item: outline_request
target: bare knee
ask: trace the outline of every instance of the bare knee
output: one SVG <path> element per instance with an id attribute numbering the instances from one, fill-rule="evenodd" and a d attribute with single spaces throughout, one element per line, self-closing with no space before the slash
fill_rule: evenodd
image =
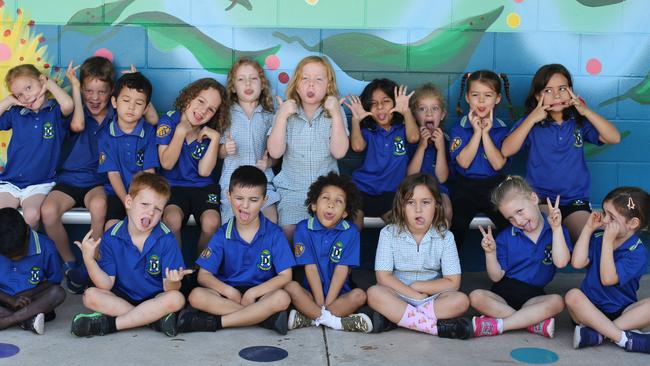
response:
<path id="1" fill-rule="evenodd" d="M 175 233 L 180 232 L 182 225 L 183 215 L 178 213 L 175 212 L 166 214 L 163 221 L 168 226 L 170 230 Z"/>
<path id="2" fill-rule="evenodd" d="M 356 306 L 360 306 L 366 303 L 367 299 L 367 295 L 366 294 L 363 290 L 357 288 L 352 290 L 349 294 L 351 300 Z"/>
<path id="3" fill-rule="evenodd" d="M 565 298 L 566 306 L 571 309 L 576 307 L 584 297 L 584 295 L 580 289 L 574 288 L 573 288 L 566 293 Z"/>
<path id="4" fill-rule="evenodd" d="M 563 298 L 560 295 L 554 294 L 549 296 L 548 305 L 550 311 L 556 314 L 561 312 L 564 309 L 565 305 Z"/>
<path id="5" fill-rule="evenodd" d="M 290 293 L 294 293 L 300 290 L 303 287 L 296 281 L 290 281 L 286 286 L 285 284 L 284 290 Z"/>
<path id="6" fill-rule="evenodd" d="M 278 312 L 284 310 L 288 308 L 291 302 L 291 298 L 286 291 L 280 289 L 275 291 L 271 296 L 269 300 L 270 300 L 270 305 L 274 312 Z"/>
<path id="7" fill-rule="evenodd" d="M 55 307 L 62 303 L 65 299 L 66 297 L 66 293 L 64 289 L 59 285 L 55 285 L 50 288 L 50 292 L 49 294 L 51 302 L 51 304 Z"/>
<path id="8" fill-rule="evenodd" d="M 368 288 L 367 293 L 367 301 L 369 306 L 374 308 L 380 301 L 381 303 L 381 299 L 385 293 L 385 292 L 384 288 L 378 285 L 375 285 Z"/>
<path id="9" fill-rule="evenodd" d="M 208 234 L 214 234 L 219 227 L 220 223 L 220 220 L 218 215 L 211 215 L 206 219 L 201 218 L 201 229 L 203 233 Z"/>
<path id="10" fill-rule="evenodd" d="M 40 207 L 39 209 L 31 208 L 27 208 L 23 207 L 23 215 L 26 223 L 32 228 L 37 228 L 39 224 L 40 218 Z"/>
<path id="11" fill-rule="evenodd" d="M 96 309 L 98 304 L 98 299 L 99 291 L 97 288 L 93 287 L 88 287 L 90 288 L 86 289 L 83 295 L 83 302 L 84 306 L 90 309 Z"/>
<path id="12" fill-rule="evenodd" d="M 185 300 L 182 294 L 178 291 L 174 290 L 175 291 L 166 291 L 163 297 L 163 304 L 167 313 L 175 312 L 183 308 L 184 304 L 185 304 Z"/>
<path id="13" fill-rule="evenodd" d="M 90 201 L 87 207 L 91 214 L 92 218 L 99 218 L 103 220 L 105 218 L 107 207 L 107 202 L 105 198 L 101 197 L 96 197 Z"/>
<path id="14" fill-rule="evenodd" d="M 480 304 L 485 301 L 486 297 L 486 293 L 485 290 L 478 289 L 473 291 L 469 294 L 469 300 L 472 307 L 476 307 L 477 304 Z"/>
<path id="15" fill-rule="evenodd" d="M 46 200 L 46 202 L 42 205 L 41 210 L 41 215 L 44 225 L 49 226 L 56 224 L 61 221 L 61 213 L 57 205 Z"/>
<path id="16" fill-rule="evenodd" d="M 447 300 L 449 304 L 449 308 L 452 309 L 459 314 L 466 312 L 470 304 L 470 300 L 468 296 L 461 292 L 456 292 L 447 296 Z"/>
<path id="17" fill-rule="evenodd" d="M 201 307 L 205 302 L 205 297 L 204 290 L 198 287 L 193 289 L 190 293 L 188 297 L 188 301 L 192 306 L 197 307 Z"/>

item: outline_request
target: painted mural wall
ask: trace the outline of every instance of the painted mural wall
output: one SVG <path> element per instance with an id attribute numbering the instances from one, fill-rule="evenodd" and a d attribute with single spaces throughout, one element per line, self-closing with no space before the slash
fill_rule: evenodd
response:
<path id="1" fill-rule="evenodd" d="M 554 62 L 565 64 L 574 76 L 575 89 L 591 107 L 615 123 L 624 136 L 621 145 L 601 148 L 586 147 L 592 176 L 591 200 L 598 203 L 610 189 L 619 185 L 639 185 L 650 191 L 650 23 L 646 19 L 650 11 L 650 1 L 640 0 L 224 0 L 104 0 L 0 0 L 0 75 L 3 79 L 8 68 L 20 63 L 33 63 L 43 71 L 56 77 L 72 59 L 77 64 L 92 55 L 103 55 L 112 59 L 118 69 L 126 69 L 133 65 L 149 77 L 154 86 L 153 100 L 159 112 L 170 109 L 177 92 L 192 80 L 208 76 L 225 83 L 225 75 L 234 60 L 241 56 L 254 57 L 264 66 L 275 93 L 283 95 L 294 68 L 302 57 L 313 54 L 327 55 L 335 66 L 341 94 L 358 94 L 367 82 L 377 77 L 388 77 L 414 88 L 425 81 L 433 82 L 446 91 L 451 113 L 446 122 L 447 129 L 458 121 L 453 111 L 459 98 L 460 78 L 463 72 L 486 68 L 510 75 L 515 110 L 519 116 L 533 73 L 543 64 Z M 351 153 L 341 162 L 342 170 L 352 169 L 362 157 Z M 0 166 L 4 163 L 8 133 L 0 137 Z M 506 109 L 502 104 L 498 115 L 512 125 Z M 522 173 L 522 156 L 513 165 L 514 172 Z M 0 97 L 8 93 L 3 86 Z"/>

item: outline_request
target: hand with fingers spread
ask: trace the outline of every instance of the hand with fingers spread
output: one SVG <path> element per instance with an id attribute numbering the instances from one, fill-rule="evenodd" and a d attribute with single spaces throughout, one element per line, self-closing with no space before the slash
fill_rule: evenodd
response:
<path id="1" fill-rule="evenodd" d="M 599 211 L 593 211 L 590 215 L 585 225 L 585 227 L 589 229 L 592 233 L 597 230 L 602 229 L 604 224 L 603 217 L 603 213 Z"/>
<path id="2" fill-rule="evenodd" d="M 330 95 L 326 97 L 323 107 L 329 112 L 330 116 L 340 112 L 340 107 L 344 100 L 344 98 L 339 99 L 334 96 Z"/>
<path id="3" fill-rule="evenodd" d="M 232 137 L 231 133 L 227 131 L 225 138 L 224 147 L 225 145 L 225 150 L 227 155 L 232 155 L 236 154 L 237 148 L 236 143 Z"/>
<path id="4" fill-rule="evenodd" d="M 548 197 L 546 198 L 549 212 L 547 220 L 553 231 L 558 230 L 562 230 L 561 226 L 562 222 L 562 215 L 561 211 L 559 207 L 560 200 L 560 196 L 558 195 L 555 200 L 555 204 L 553 205 Z"/>
<path id="5" fill-rule="evenodd" d="M 605 224 L 604 227 L 603 242 L 602 240 L 603 245 L 606 243 L 613 244 L 615 239 L 617 238 L 621 230 L 621 228 L 618 222 L 614 220 L 611 220 L 611 221 Z"/>
<path id="6" fill-rule="evenodd" d="M 539 98 L 538 103 L 534 110 L 529 114 L 529 118 L 536 123 L 541 122 L 547 119 L 548 115 L 548 109 L 551 107 L 547 105 L 544 105 L 544 96 L 543 94 L 539 96 Z"/>
<path id="7" fill-rule="evenodd" d="M 84 261 L 88 260 L 89 261 L 94 261 L 97 256 L 99 246 L 101 242 L 101 238 L 96 240 L 92 238 L 92 230 L 90 230 L 85 236 L 81 242 L 77 241 L 74 242 L 81 250 Z"/>
<path id="8" fill-rule="evenodd" d="M 184 277 L 193 273 L 194 271 L 191 269 L 185 269 L 182 267 L 178 268 L 180 269 L 173 269 L 165 268 L 165 277 L 166 281 L 171 282 L 180 282 Z"/>
<path id="9" fill-rule="evenodd" d="M 285 119 L 298 112 L 297 102 L 293 99 L 287 99 L 284 102 L 280 96 L 276 96 L 276 100 L 278 104 L 277 114 Z"/>
<path id="10" fill-rule="evenodd" d="M 482 225 L 478 225 L 481 233 L 483 237 L 481 242 L 481 246 L 485 252 L 487 254 L 496 252 L 496 243 L 492 233 L 491 225 L 487 227 L 487 231 L 484 229 Z"/>
<path id="11" fill-rule="evenodd" d="M 74 66 L 72 59 L 69 64 L 65 74 L 70 84 L 73 89 L 80 89 L 80 82 L 78 78 L 76 76 L 76 70 L 80 68 L 80 65 Z"/>
<path id="12" fill-rule="evenodd" d="M 351 95 L 344 99 L 343 103 L 349 108 L 352 114 L 352 121 L 361 121 L 367 117 L 372 115 L 372 113 L 365 110 L 359 97 L 357 96 Z"/>
<path id="13" fill-rule="evenodd" d="M 122 74 L 135 73 L 137 72 L 137 67 L 136 69 L 135 65 L 131 64 L 129 70 L 124 70 L 123 69 Z"/>
<path id="14" fill-rule="evenodd" d="M 268 150 L 265 150 L 261 157 L 262 158 L 257 160 L 255 166 L 263 172 L 270 167 L 271 161 L 269 157 L 269 155 Z"/>
<path id="15" fill-rule="evenodd" d="M 395 107 L 390 110 L 389 113 L 393 113 L 396 112 L 404 115 L 410 111 L 409 107 L 409 103 L 410 97 L 414 94 L 414 90 L 409 94 L 407 94 L 407 86 L 401 84 L 398 89 L 396 86 L 394 89 L 395 103 Z"/>
<path id="16" fill-rule="evenodd" d="M 570 92 L 571 99 L 569 102 L 569 104 L 575 107 L 579 114 L 583 116 L 584 116 L 586 112 L 587 114 L 588 108 L 582 99 L 573 92 L 571 88 L 568 88 L 569 94 Z"/>
<path id="17" fill-rule="evenodd" d="M 209 127 L 205 126 L 199 131 L 199 134 L 197 139 L 200 143 L 201 142 L 206 138 L 210 140 L 210 141 L 214 141 L 218 142 L 220 139 L 220 133 L 217 131 Z"/>

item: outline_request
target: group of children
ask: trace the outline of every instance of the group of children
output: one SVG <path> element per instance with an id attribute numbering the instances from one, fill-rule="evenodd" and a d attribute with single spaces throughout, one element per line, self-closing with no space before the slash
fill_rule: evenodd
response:
<path id="1" fill-rule="evenodd" d="M 510 129 L 493 112 L 503 94 L 510 100 L 508 78 L 483 69 L 463 76 L 460 90 L 470 110 L 446 135 L 442 126 L 448 110 L 440 90 L 428 83 L 412 92 L 388 79 L 372 80 L 358 96 L 339 99 L 333 68 L 325 58 L 310 55 L 299 63 L 287 87 L 286 100 L 276 96 L 277 112 L 264 70 L 252 59 L 239 59 L 230 70 L 225 87 L 211 77 L 194 81 L 179 92 L 174 109 L 159 117 L 151 102 L 152 84 L 133 68 L 115 81 L 111 62 L 98 56 L 81 64 L 79 80 L 71 62 L 66 73 L 73 97 L 29 64 L 10 69 L 5 80 L 11 95 L 0 102 L 0 129 L 13 129 L 6 168 L 0 175 L 0 206 L 0 234 L 3 239 L 0 257 L 0 329 L 16 324 L 40 334 L 66 294 L 58 284 L 65 275 L 68 290 L 83 294 L 83 304 L 95 313 L 74 316 L 71 332 L 78 336 L 102 335 L 147 324 L 167 335 L 258 324 L 283 334 L 289 329 L 321 325 L 350 331 L 379 332 L 399 326 L 449 338 L 495 335 L 507 330 L 527 328 L 531 332 L 553 338 L 556 316 L 566 305 L 575 323 L 574 347 L 599 345 L 605 337 L 630 351 L 650 352 L 650 336 L 632 331 L 650 325 L 650 300 L 637 301 L 638 281 L 647 269 L 647 254 L 636 231 L 649 229 L 650 195 L 636 187 L 623 187 L 610 192 L 603 202 L 603 213 L 592 212 L 588 198 L 589 180 L 582 144 L 619 143 L 620 135 L 614 126 L 574 95 L 571 74 L 560 64 L 543 65 L 534 76 L 526 103 L 526 115 Z M 476 212 L 487 213 L 499 233 L 481 227 L 488 276 L 494 283 L 491 289 L 460 293 L 461 269 L 457 251 Z M 359 265 L 361 228 L 364 216 L 380 216 L 389 224 L 380 232 L 375 265 L 377 284 L 363 292 L 349 280 L 350 268 Z M 91 230 L 80 243 L 83 263 L 77 263 L 61 220 L 62 213 L 76 206 L 87 207 L 91 216 Z M 569 290 L 565 298 L 543 292 L 556 270 L 570 263 L 577 268 L 589 267 L 582 288 Z M 181 229 L 192 215 L 200 228 L 196 266 L 185 268 L 180 250 Z M 337 162 L 351 147 L 354 152 L 366 151 L 365 160 L 350 178 L 339 176 Z M 502 174 L 509 161 L 525 144 L 529 150 L 526 179 Z M 190 276 L 199 284 L 186 290 L 188 302 L 180 289 Z M 212 177 L 219 158 L 224 161 L 218 185 Z M 303 283 L 293 281 L 295 266 L 304 266 Z M 471 320 L 461 317 L 471 306 L 482 315 Z M 375 311 L 370 315 L 357 311 L 367 303 Z M 41 221 L 50 239 L 35 231 Z M 342 104 L 351 111 L 350 131 Z M 276 176 L 272 169 L 282 157 L 282 168 Z"/>

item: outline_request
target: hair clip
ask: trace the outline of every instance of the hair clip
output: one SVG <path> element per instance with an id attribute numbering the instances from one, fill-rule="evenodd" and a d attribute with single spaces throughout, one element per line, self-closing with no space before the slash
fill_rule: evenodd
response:
<path id="1" fill-rule="evenodd" d="M 633 210 L 637 207 L 636 206 L 631 196 L 628 199 L 627 207 L 629 210 Z"/>

